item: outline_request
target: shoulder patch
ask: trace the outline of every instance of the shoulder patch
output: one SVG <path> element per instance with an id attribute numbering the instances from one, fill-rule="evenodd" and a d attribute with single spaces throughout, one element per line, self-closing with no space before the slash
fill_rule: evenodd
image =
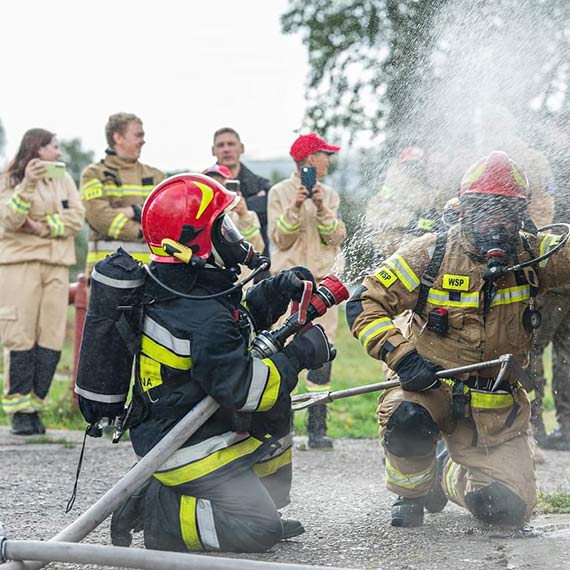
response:
<path id="1" fill-rule="evenodd" d="M 398 278 L 391 270 L 384 266 L 381 266 L 375 275 L 378 280 L 385 286 L 383 287 L 389 288 Z"/>
<path id="2" fill-rule="evenodd" d="M 458 291 L 469 291 L 469 283 L 470 279 L 468 275 L 443 274 L 442 287 L 444 289 Z"/>

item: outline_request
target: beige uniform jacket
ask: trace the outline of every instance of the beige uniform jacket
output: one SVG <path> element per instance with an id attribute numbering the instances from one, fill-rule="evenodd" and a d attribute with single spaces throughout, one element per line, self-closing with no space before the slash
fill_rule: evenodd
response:
<path id="1" fill-rule="evenodd" d="M 155 186 L 165 178 L 164 173 L 157 169 L 138 162 L 129 162 L 120 158 L 115 154 L 108 151 L 106 158 L 99 162 L 89 165 L 83 172 L 81 176 L 81 195 L 86 211 L 86 219 L 91 229 L 90 240 L 114 240 L 143 242 L 140 223 L 128 218 L 125 214 L 116 211 L 117 208 L 122 208 L 138 204 L 142 206 L 146 198 Z"/>
<path id="2" fill-rule="evenodd" d="M 436 237 L 430 234 L 416 239 L 403 246 L 374 273 L 364 280 L 364 289 L 354 295 L 347 307 L 347 314 L 354 336 L 358 338 L 370 356 L 384 360 L 391 368 L 395 367 L 401 358 L 415 347 L 423 357 L 447 368 L 493 359 L 504 353 L 511 353 L 525 367 L 532 336 L 523 328 L 522 316 L 529 303 L 531 290 L 527 281 L 518 284 L 512 271 L 497 281 L 497 289 L 485 322 L 483 315 L 483 273 L 487 264 L 475 257 L 458 224 L 449 230 L 446 253 L 437 278 L 430 289 L 426 305 L 421 316 L 411 314 L 409 339 L 394 325 L 392 319 L 404 311 L 415 307 L 420 289 L 420 280 L 431 258 Z M 539 292 L 570 283 L 570 246 L 566 245 L 562 250 L 541 263 L 536 272 Z M 436 307 L 444 307 L 448 309 L 449 331 L 445 337 L 424 329 L 428 313 Z M 539 233 L 537 237 L 527 236 L 533 250 L 541 253 L 552 248 L 556 237 Z M 519 254 L 520 262 L 530 259 L 521 242 Z M 489 369 L 479 374 L 488 378 L 496 375 L 497 370 Z M 527 278 L 532 279 L 532 272 L 527 272 Z"/>
<path id="3" fill-rule="evenodd" d="M 80 200 L 76 185 L 67 172 L 63 178 L 43 178 L 33 184 L 25 180 L 12 188 L 7 174 L 2 175 L 0 182 L 0 264 L 9 264 L 36 261 L 53 265 L 70 266 L 75 263 L 74 237 L 83 225 L 85 212 Z M 27 218 L 36 222 L 38 229 L 36 235 L 21 231 Z"/>
<path id="4" fill-rule="evenodd" d="M 380 191 L 372 197 L 367 206 L 365 219 L 372 231 L 371 236 L 378 254 L 385 256 L 392 254 L 406 238 L 411 239 L 410 232 L 420 236 L 422 232 L 432 232 L 436 230 L 446 201 L 454 195 L 450 188 L 443 187 L 437 188 L 430 186 L 427 179 L 411 175 L 397 160 L 389 168 L 383 185 Z"/>
<path id="5" fill-rule="evenodd" d="M 268 233 L 274 247 L 271 252 L 272 273 L 298 265 L 306 266 L 313 274 L 318 281 L 332 270 L 339 273 L 344 267 L 340 256 L 341 246 L 346 236 L 345 226 L 338 213 L 339 203 L 339 196 L 331 187 L 324 185 L 324 209 L 319 214 L 311 199 L 306 199 L 300 208 L 295 207 L 294 201 L 297 190 L 301 183 L 299 177 L 294 174 L 291 178 L 281 181 L 271 188 L 268 200 Z"/>

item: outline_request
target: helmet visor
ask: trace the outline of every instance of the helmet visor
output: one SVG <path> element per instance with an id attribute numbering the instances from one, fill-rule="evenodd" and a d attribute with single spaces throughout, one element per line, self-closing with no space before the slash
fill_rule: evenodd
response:
<path id="1" fill-rule="evenodd" d="M 221 223 L 220 232 L 222 240 L 229 244 L 234 244 L 238 243 L 244 239 L 242 235 L 235 225 L 231 218 L 227 215 L 224 215 Z"/>

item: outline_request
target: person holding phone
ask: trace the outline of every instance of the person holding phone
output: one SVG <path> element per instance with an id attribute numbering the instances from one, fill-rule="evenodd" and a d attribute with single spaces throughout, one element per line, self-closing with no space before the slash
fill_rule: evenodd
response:
<path id="1" fill-rule="evenodd" d="M 2 407 L 4 412 L 12 418 L 12 433 L 19 435 L 44 434 L 45 428 L 38 414 L 43 408 L 63 346 L 66 326 L 69 280 L 69 267 L 75 263 L 74 237 L 84 224 L 84 212 L 75 183 L 59 161 L 61 154 L 55 134 L 44 129 L 34 128 L 25 133 L 16 156 L 0 179 L 0 298 L 0 339 L 3 346 L 4 376 Z"/>
<path id="2" fill-rule="evenodd" d="M 340 253 L 342 244 L 346 236 L 345 226 L 339 214 L 339 196 L 335 190 L 319 181 L 328 175 L 330 156 L 340 150 L 339 146 L 329 144 L 315 133 L 297 137 L 289 152 L 297 168 L 291 177 L 274 185 L 269 192 L 268 209 L 268 228 L 272 246 L 272 273 L 299 265 L 307 267 L 314 275 L 317 283 L 334 268 L 336 272 L 342 269 Z M 312 448 L 332 448 L 332 440 L 326 436 L 326 405 L 309 407 L 307 417 L 308 445 Z M 331 362 L 318 369 L 308 371 L 307 384 L 309 390 L 329 390 L 331 371 Z M 319 320 L 330 339 L 334 342 L 338 320 L 338 309 L 332 308 Z"/>

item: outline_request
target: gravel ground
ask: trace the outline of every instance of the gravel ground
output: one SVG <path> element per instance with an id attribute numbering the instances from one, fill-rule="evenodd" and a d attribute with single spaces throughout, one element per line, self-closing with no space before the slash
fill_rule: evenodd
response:
<path id="1" fill-rule="evenodd" d="M 389 508 L 394 498 L 384 490 L 380 446 L 375 440 L 339 440 L 333 451 L 296 451 L 292 503 L 285 514 L 302 520 L 308 532 L 296 539 L 276 545 L 270 552 L 256 555 L 224 555 L 268 561 L 367 569 L 397 570 L 410 569 L 434 570 L 448 567 L 468 570 L 546 568 L 554 570 L 570 567 L 570 515 L 535 515 L 524 530 L 498 529 L 477 523 L 469 513 L 450 503 L 440 515 L 426 514 L 426 524 L 418 529 L 396 529 L 389 526 Z M 7 428 L 0 428 L 1 473 L 0 484 L 0 518 L 10 538 L 47 540 L 72 522 L 118 480 L 135 460 L 128 442 L 113 446 L 110 441 L 89 439 L 76 502 L 71 513 L 65 515 L 65 506 L 72 489 L 82 434 L 75 432 L 50 432 L 44 443 L 30 438 L 17 438 L 9 434 Z M 570 491 L 570 453 L 546 452 L 546 463 L 538 468 L 540 488 L 546 492 Z M 86 537 L 85 542 L 110 545 L 108 522 Z M 51 563 L 49 569 L 95 569 L 103 567 Z M 141 546 L 141 535 L 136 535 L 134 546 Z"/>

